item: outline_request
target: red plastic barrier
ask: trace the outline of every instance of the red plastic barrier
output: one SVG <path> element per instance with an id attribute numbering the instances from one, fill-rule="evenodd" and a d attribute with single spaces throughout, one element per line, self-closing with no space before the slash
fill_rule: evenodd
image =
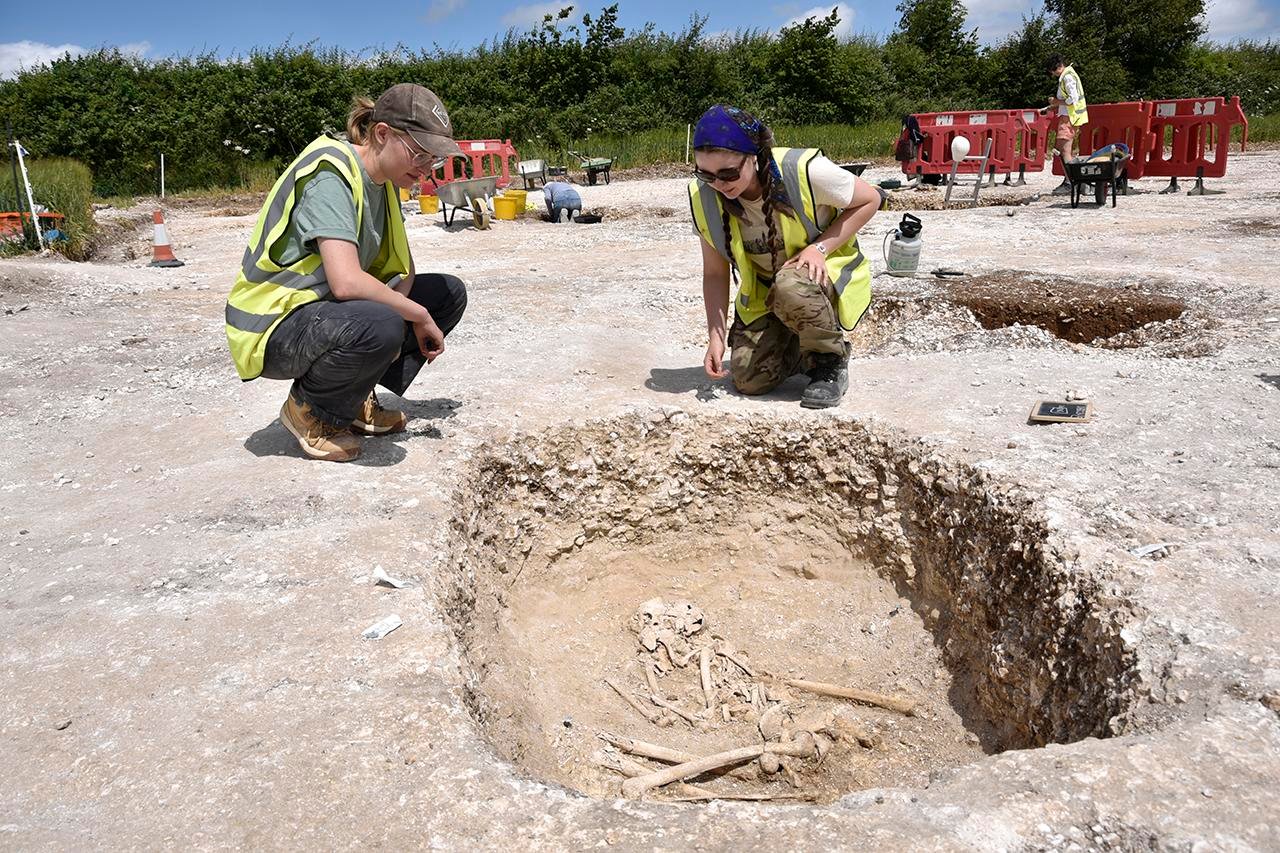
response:
<path id="1" fill-rule="evenodd" d="M 1147 102 L 1150 116 L 1150 150 L 1145 153 L 1145 175 L 1171 177 L 1170 189 L 1176 189 L 1176 178 L 1198 178 L 1198 187 L 1202 189 L 1201 179 L 1208 177 L 1219 178 L 1225 176 L 1232 127 L 1242 125 L 1241 152 L 1247 144 L 1248 123 L 1237 96 L 1228 101 L 1223 98 L 1183 99 Z"/>
<path id="2" fill-rule="evenodd" d="M 1040 114 L 1038 110 L 1010 110 L 1009 113 L 1013 124 L 1008 161 L 1008 172 L 1018 171 L 1019 179 L 1015 185 L 1024 184 L 1023 175 L 1027 172 L 1038 172 L 1043 170 L 1048 148 L 1048 134 L 1051 127 L 1052 116 Z"/>
<path id="3" fill-rule="evenodd" d="M 1139 180 L 1145 175 L 1146 158 L 1151 145 L 1149 102 L 1123 102 L 1104 104 L 1092 104 L 1088 106 L 1089 121 L 1076 129 L 1072 150 L 1076 156 L 1085 155 L 1114 143 L 1123 143 L 1129 147 L 1132 158 L 1126 168 L 1129 180 Z M 1052 173 L 1061 176 L 1064 172 L 1058 159 L 1054 158 Z M 1051 125 L 1056 127 L 1057 115 L 1050 115 Z"/>
<path id="4" fill-rule="evenodd" d="M 20 214 L 16 212 L 0 212 L 0 237 L 8 237 L 12 235 L 21 235 L 24 231 L 24 224 L 31 221 L 31 214 L 25 211 Z M 43 231 L 53 228 L 63 229 L 64 214 L 53 212 L 43 212 L 38 214 L 38 221 Z"/>
<path id="5" fill-rule="evenodd" d="M 498 176 L 497 186 L 502 189 L 511 183 L 511 161 L 520 159 L 516 150 L 509 140 L 457 140 L 459 145 L 470 164 L 470 174 L 466 173 L 456 157 L 448 160 L 434 175 L 434 184 L 429 177 L 420 183 L 420 192 L 434 195 L 434 185 L 470 177 Z"/>
<path id="6" fill-rule="evenodd" d="M 903 162 L 902 168 L 905 175 L 937 175 L 948 174 L 952 171 L 951 142 L 957 137 L 966 137 L 970 143 L 970 156 L 981 156 L 988 140 L 992 140 L 992 149 L 987 168 L 989 174 L 1011 171 L 1011 141 L 1016 130 L 1012 112 L 1007 110 L 990 110 L 916 114 L 924 138 L 914 160 Z M 980 168 L 980 163 L 974 159 L 960 162 L 958 174 L 976 174 Z"/>

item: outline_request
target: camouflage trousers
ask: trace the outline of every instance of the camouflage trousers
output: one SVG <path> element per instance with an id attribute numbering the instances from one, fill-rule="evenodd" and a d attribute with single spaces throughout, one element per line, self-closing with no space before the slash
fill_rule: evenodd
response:
<path id="1" fill-rule="evenodd" d="M 808 356 L 820 353 L 847 355 L 849 351 L 835 306 L 836 296 L 830 282 L 820 285 L 810 280 L 805 272 L 790 268 L 778 272 L 765 302 L 770 312 L 747 325 L 737 315 L 729 332 L 730 366 L 735 387 L 743 394 L 751 395 L 767 393 L 789 377 L 810 367 Z"/>

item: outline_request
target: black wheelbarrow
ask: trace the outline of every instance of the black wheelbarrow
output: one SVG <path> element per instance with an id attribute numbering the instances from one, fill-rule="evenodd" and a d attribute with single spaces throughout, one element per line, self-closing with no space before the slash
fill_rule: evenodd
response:
<path id="1" fill-rule="evenodd" d="M 1076 209 L 1086 186 L 1092 186 L 1096 205 L 1101 206 L 1105 203 L 1109 187 L 1112 207 L 1116 206 L 1117 191 L 1128 194 L 1127 165 L 1131 155 L 1126 145 L 1116 144 L 1104 148 L 1087 157 L 1079 157 L 1063 163 L 1064 174 L 1071 186 L 1071 206 Z"/>

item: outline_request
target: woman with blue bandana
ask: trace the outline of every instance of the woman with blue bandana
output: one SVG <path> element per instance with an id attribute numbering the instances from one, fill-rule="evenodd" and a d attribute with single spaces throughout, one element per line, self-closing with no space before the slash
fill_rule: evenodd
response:
<path id="1" fill-rule="evenodd" d="M 794 373 L 805 371 L 811 380 L 802 395 L 801 405 L 812 409 L 837 406 L 847 389 L 849 348 L 844 333 L 858 323 L 870 302 L 870 264 L 858 247 L 857 234 L 884 201 L 880 191 L 834 164 L 817 149 L 775 147 L 771 129 L 743 110 L 718 104 L 701 116 L 694 133 L 696 168 L 688 189 L 695 229 L 701 238 L 704 301 L 710 338 L 703 367 L 710 378 L 723 378 L 726 343 L 732 349 L 729 367 L 737 390 L 750 395 L 767 393 Z M 740 280 L 732 328 L 726 329 L 731 275 Z"/>

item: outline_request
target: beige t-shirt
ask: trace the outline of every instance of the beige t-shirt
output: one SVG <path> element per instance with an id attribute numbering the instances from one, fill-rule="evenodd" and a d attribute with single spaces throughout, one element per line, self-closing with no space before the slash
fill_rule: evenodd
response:
<path id="1" fill-rule="evenodd" d="M 819 155 L 810 162 L 808 171 L 815 202 L 819 207 L 818 214 L 820 227 L 824 227 L 832 221 L 839 211 L 850 206 L 858 178 L 837 165 L 827 157 Z M 739 224 L 746 250 L 759 275 L 770 281 L 773 277 L 772 261 L 768 246 L 768 234 L 763 208 L 763 199 L 749 200 L 739 198 L 745 213 Z M 779 266 L 787 260 L 785 249 L 781 244 L 782 232 L 778 214 L 775 210 L 774 215 L 779 252 L 778 259 Z"/>

